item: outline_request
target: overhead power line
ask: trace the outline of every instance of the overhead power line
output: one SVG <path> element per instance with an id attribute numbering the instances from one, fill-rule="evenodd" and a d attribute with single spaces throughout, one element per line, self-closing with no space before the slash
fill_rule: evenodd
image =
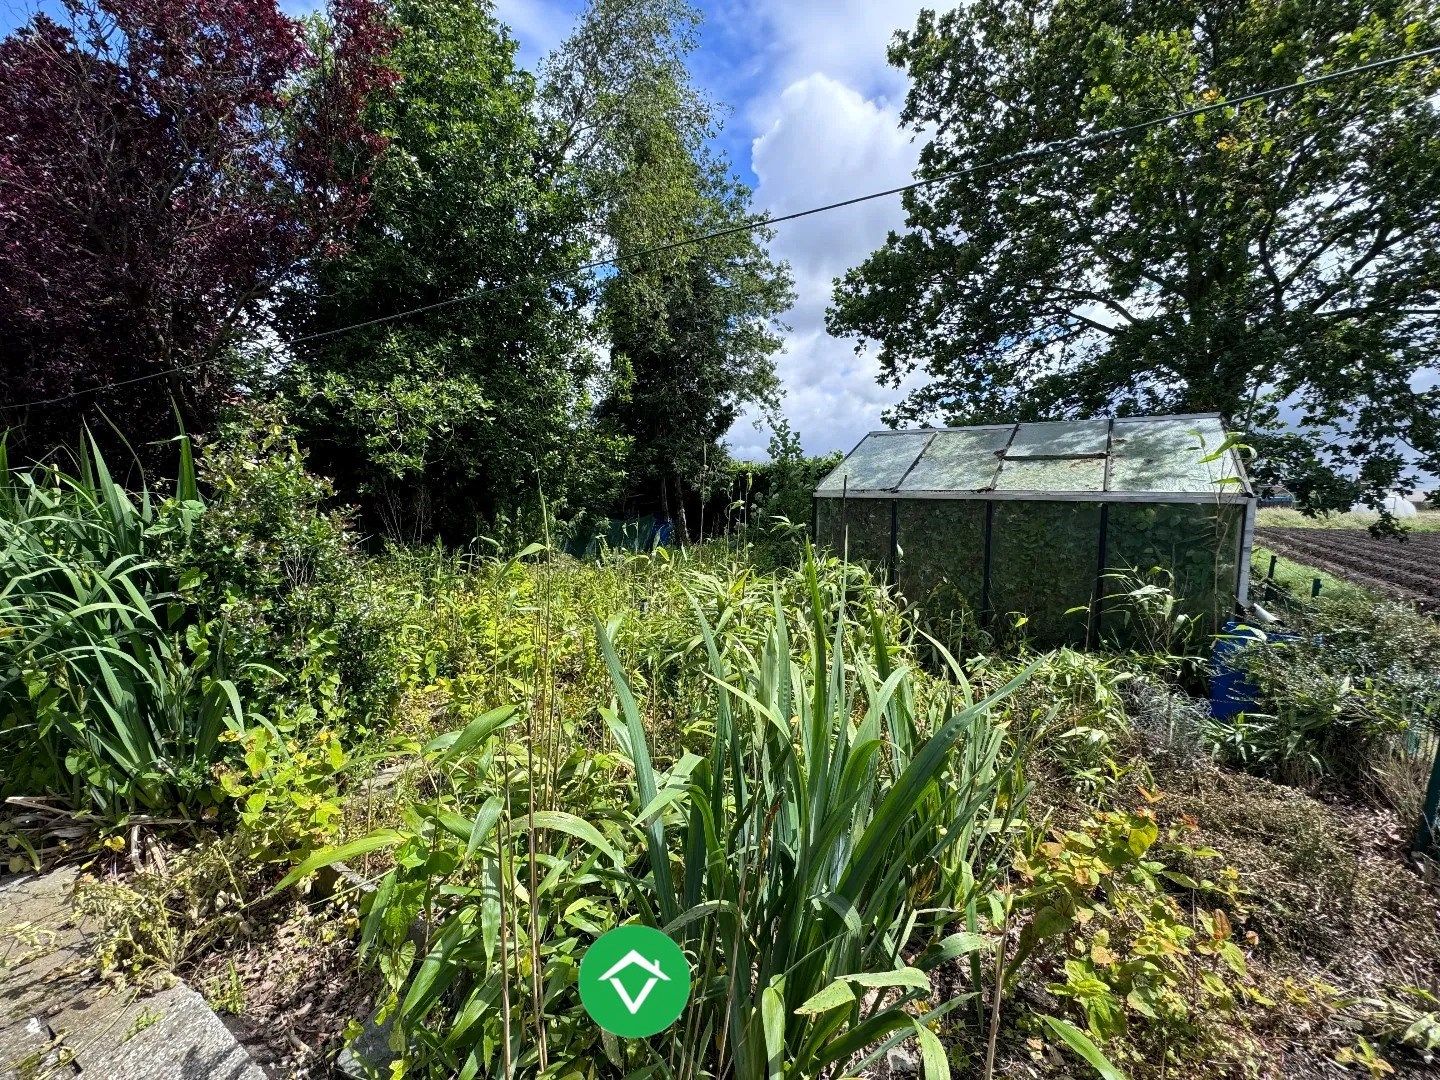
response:
<path id="1" fill-rule="evenodd" d="M 993 169 L 1080 149 L 1102 142 L 1123 138 L 1193 117 L 1282 95 L 1310 90 L 1329 83 L 1440 54 L 1440 45 L 1405 54 L 1376 60 L 1318 76 L 1223 99 L 1127 125 L 1051 141 L 931 177 L 821 205 L 779 215 L 766 214 L 735 225 L 619 255 L 580 264 L 571 271 L 572 275 L 610 267 L 623 269 L 625 264 L 660 254 L 889 197 Z M 516 287 L 518 280 L 471 289 L 445 299 L 285 340 L 282 345 L 297 345 L 403 319 L 468 302 Z M 199 368 L 202 362 L 165 369 L 51 398 L 0 407 L 11 410 L 59 404 L 86 395 Z"/>

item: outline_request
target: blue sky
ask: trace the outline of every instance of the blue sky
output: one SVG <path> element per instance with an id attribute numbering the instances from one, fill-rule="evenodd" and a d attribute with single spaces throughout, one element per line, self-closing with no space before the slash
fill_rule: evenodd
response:
<path id="1" fill-rule="evenodd" d="M 911 25 L 923 4 L 920 0 L 697 0 L 706 17 L 693 67 L 698 83 L 730 110 L 718 143 L 739 176 L 754 187 L 756 208 L 780 213 L 902 183 L 909 178 L 919 149 L 897 125 L 905 78 L 886 63 L 885 50 L 894 30 Z M 880 412 L 903 394 L 877 386 L 874 361 L 854 354 L 851 344 L 826 336 L 822 323 L 832 279 L 868 254 L 902 218 L 897 197 L 778 227 L 772 251 L 792 264 L 799 301 L 785 320 L 791 327 L 777 365 L 786 394 L 784 410 L 810 453 L 849 448 L 868 430 L 879 426 Z M 584 0 L 496 0 L 497 15 L 513 29 L 525 64 L 532 65 L 567 35 Z M 764 458 L 768 435 L 746 417 L 730 433 L 732 452 L 746 458 Z M 7 32 L 37 8 L 55 8 L 53 0 L 0 0 L 0 32 Z M 281 0 L 286 9 L 299 13 L 316 5 L 303 0 Z"/>

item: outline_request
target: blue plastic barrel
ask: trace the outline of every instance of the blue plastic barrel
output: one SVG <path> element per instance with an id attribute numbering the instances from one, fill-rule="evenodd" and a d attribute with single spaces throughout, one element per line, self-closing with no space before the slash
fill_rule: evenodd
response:
<path id="1" fill-rule="evenodd" d="M 1276 630 L 1262 630 L 1239 620 L 1232 619 L 1225 624 L 1216 640 L 1212 655 L 1212 676 L 1210 682 L 1210 708 L 1212 716 L 1218 719 L 1229 719 L 1242 712 L 1253 711 L 1260 691 L 1231 661 L 1238 651 L 1257 642 L 1279 643 L 1298 640 L 1300 635 Z"/>

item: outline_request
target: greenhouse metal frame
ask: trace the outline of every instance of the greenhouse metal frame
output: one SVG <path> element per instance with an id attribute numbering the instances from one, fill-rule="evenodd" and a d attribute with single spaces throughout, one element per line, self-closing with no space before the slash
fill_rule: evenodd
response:
<path id="1" fill-rule="evenodd" d="M 997 571 L 1014 576 L 1024 547 L 1056 549 L 1059 574 L 1051 585 L 1072 608 L 1088 608 L 1084 637 L 1092 645 L 1099 631 L 1107 577 L 1128 562 L 1173 567 L 1176 586 L 1191 585 L 1208 599 L 1217 618 L 1248 602 L 1249 566 L 1257 499 L 1219 413 L 1207 413 L 870 432 L 816 488 L 812 502 L 812 535 L 855 558 L 884 562 L 890 583 L 900 582 L 908 594 L 927 585 L 926 551 L 953 544 L 950 556 L 931 555 L 928 578 L 969 578 L 967 601 L 985 620 L 1010 603 L 1019 611 L 1044 593 L 1043 573 L 1028 581 L 998 580 Z M 1207 552 L 1214 556 L 1208 576 L 1203 568 Z M 1082 576 L 1079 563 L 1091 560 Z"/>

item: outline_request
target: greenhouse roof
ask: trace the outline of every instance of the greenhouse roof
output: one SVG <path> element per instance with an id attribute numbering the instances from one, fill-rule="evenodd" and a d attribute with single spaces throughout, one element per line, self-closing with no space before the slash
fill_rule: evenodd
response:
<path id="1" fill-rule="evenodd" d="M 1243 501 L 1253 494 L 1238 453 L 1227 444 L 1219 413 L 1190 415 L 1028 423 L 956 428 L 872 432 L 816 487 L 816 497 L 1054 499 L 1089 501 Z"/>

